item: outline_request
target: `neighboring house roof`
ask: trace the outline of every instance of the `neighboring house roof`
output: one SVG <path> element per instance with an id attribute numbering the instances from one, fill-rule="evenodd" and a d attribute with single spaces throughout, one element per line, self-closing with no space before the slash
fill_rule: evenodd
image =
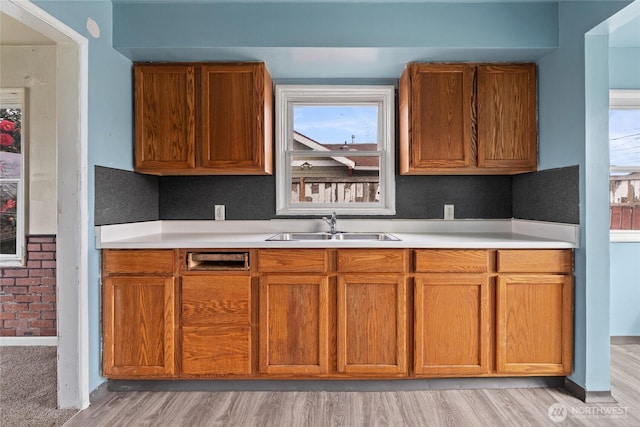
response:
<path id="1" fill-rule="evenodd" d="M 346 156 L 331 156 L 331 158 L 345 166 L 355 169 L 366 169 L 370 170 L 379 168 L 379 156 L 349 156 L 348 153 L 356 151 L 361 152 L 377 151 L 377 144 L 373 143 L 353 144 L 323 144 L 316 141 L 299 132 L 294 131 L 294 140 L 299 143 L 315 151 L 343 151 Z"/>
<path id="2" fill-rule="evenodd" d="M 636 180 L 640 180 L 640 172 L 635 172 L 633 173 L 621 175 L 611 175 L 610 178 L 611 181 L 619 181 Z"/>

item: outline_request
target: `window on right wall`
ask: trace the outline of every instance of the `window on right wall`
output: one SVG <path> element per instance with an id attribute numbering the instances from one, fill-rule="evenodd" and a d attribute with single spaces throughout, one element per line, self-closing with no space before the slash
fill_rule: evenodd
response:
<path id="1" fill-rule="evenodd" d="M 611 241 L 640 241 L 640 90 L 610 90 L 609 127 L 610 173 L 610 190 L 609 194 Z"/>

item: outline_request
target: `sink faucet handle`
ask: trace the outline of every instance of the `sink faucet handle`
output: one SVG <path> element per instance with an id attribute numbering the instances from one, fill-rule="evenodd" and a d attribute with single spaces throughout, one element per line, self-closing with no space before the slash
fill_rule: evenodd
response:
<path id="1" fill-rule="evenodd" d="M 334 211 L 331 216 L 331 218 L 323 217 L 322 218 L 326 223 L 330 225 L 330 233 L 332 234 L 336 234 L 336 230 L 337 218 L 336 212 Z"/>

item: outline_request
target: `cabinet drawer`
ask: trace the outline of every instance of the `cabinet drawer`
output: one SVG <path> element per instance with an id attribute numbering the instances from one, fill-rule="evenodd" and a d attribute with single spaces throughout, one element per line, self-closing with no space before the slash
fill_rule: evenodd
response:
<path id="1" fill-rule="evenodd" d="M 175 255 L 173 250 L 107 250 L 103 252 L 102 267 L 104 274 L 149 274 L 172 275 L 175 268 Z"/>
<path id="2" fill-rule="evenodd" d="M 205 326 L 225 324 L 238 324 L 249 325 L 251 318 L 251 280 L 249 276 L 184 276 L 182 280 L 182 326 L 189 326 L 201 325 Z"/>
<path id="3" fill-rule="evenodd" d="M 489 271 L 490 255 L 489 251 L 483 250 L 437 250 L 415 250 L 415 272 L 422 272 L 447 273 L 480 273 Z"/>
<path id="4" fill-rule="evenodd" d="M 405 251 L 401 250 L 375 249 L 346 249 L 338 251 L 337 267 L 339 272 L 396 272 L 400 273 L 405 272 L 405 266 L 407 265 Z"/>
<path id="5" fill-rule="evenodd" d="M 572 250 L 499 250 L 497 256 L 497 270 L 502 273 L 511 272 L 536 273 L 572 273 Z"/>
<path id="6" fill-rule="evenodd" d="M 327 251 L 323 249 L 264 249 L 259 251 L 258 259 L 259 265 L 258 269 L 260 273 L 286 272 L 287 273 L 315 273 L 326 272 L 328 267 Z"/>
<path id="7" fill-rule="evenodd" d="M 182 333 L 182 373 L 189 375 L 218 375 L 251 374 L 251 331 L 250 326 L 244 327 L 184 327 Z"/>

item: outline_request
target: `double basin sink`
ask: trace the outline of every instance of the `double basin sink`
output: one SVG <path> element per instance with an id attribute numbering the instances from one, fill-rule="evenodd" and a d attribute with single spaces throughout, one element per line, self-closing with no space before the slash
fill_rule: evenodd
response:
<path id="1" fill-rule="evenodd" d="M 265 240 L 268 241 L 325 241 L 329 240 L 340 241 L 399 241 L 400 239 L 388 233 L 382 232 L 338 232 L 334 233 L 324 232 L 286 232 L 282 233 L 279 233 Z"/>

